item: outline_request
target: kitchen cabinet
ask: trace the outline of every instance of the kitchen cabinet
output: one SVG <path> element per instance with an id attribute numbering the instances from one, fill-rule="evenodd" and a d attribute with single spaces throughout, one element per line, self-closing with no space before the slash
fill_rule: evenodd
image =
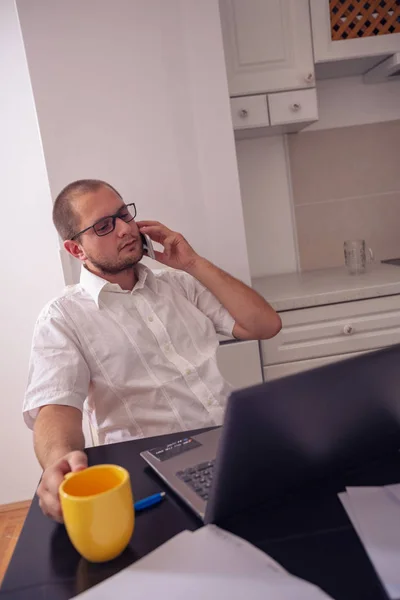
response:
<path id="1" fill-rule="evenodd" d="M 219 369 L 226 380 L 236 389 L 240 389 L 261 383 L 263 379 L 259 346 L 258 341 L 234 341 L 230 342 L 221 343 L 217 352 L 217 361 Z"/>
<path id="2" fill-rule="evenodd" d="M 339 361 L 348 359 L 364 353 L 363 351 L 358 353 L 353 353 L 343 354 L 306 360 L 291 362 L 275 365 L 268 366 L 263 368 L 264 381 L 269 381 L 301 372 L 309 370 Z"/>
<path id="3" fill-rule="evenodd" d="M 365 300 L 362 300 L 281 312 L 280 314 L 283 326 L 281 331 L 274 339 L 261 341 L 262 358 L 265 380 L 272 379 L 343 359 L 361 352 L 365 352 L 395 344 L 400 342 L 400 295 L 395 295 Z"/>
<path id="4" fill-rule="evenodd" d="M 231 113 L 233 126 L 234 130 L 255 128 L 268 126 L 270 125 L 268 109 L 268 101 L 266 95 L 258 95 L 254 96 L 248 96 L 231 98 Z"/>
<path id="5" fill-rule="evenodd" d="M 293 124 L 308 124 L 318 119 L 318 113 L 317 96 L 315 88 L 308 90 L 298 90 L 273 94 L 268 94 L 268 100 L 270 120 L 271 126 Z"/>
<path id="6" fill-rule="evenodd" d="M 241 139 L 247 137 L 253 137 L 252 131 L 256 131 L 256 135 L 274 135 L 278 133 L 291 133 L 299 131 L 308 125 L 318 120 L 318 111 L 316 88 L 307 90 L 299 90 L 251 96 L 244 96 L 231 98 L 231 116 L 236 138 Z"/>
<path id="7" fill-rule="evenodd" d="M 371 1 L 367 2 L 340 0 L 334 2 L 327 0 L 310 0 L 310 6 L 315 63 L 374 57 L 378 57 L 378 62 L 385 56 L 392 54 L 400 49 L 400 6 L 394 0 Z"/>
<path id="8" fill-rule="evenodd" d="M 315 86 L 311 31 L 308 0 L 220 0 L 220 11 L 230 96 L 239 96 L 313 87 Z"/>

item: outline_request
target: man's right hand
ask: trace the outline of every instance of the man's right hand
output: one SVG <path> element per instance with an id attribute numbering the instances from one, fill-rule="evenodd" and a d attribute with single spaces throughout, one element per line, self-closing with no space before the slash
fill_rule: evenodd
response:
<path id="1" fill-rule="evenodd" d="M 72 451 L 56 461 L 44 470 L 41 481 L 37 490 L 37 494 L 39 498 L 39 504 L 44 514 L 61 523 L 63 522 L 63 518 L 59 496 L 59 487 L 67 473 L 79 471 L 88 467 L 87 455 L 82 451 Z"/>

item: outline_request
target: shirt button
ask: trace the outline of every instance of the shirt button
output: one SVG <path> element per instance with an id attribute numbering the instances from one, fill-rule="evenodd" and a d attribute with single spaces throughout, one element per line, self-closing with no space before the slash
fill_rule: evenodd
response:
<path id="1" fill-rule="evenodd" d="M 186 375 L 190 375 L 192 373 L 191 369 L 186 369 L 185 373 Z"/>
<path id="2" fill-rule="evenodd" d="M 165 344 L 164 347 L 164 351 L 168 353 L 170 350 L 170 346 L 169 344 Z"/>
<path id="3" fill-rule="evenodd" d="M 213 402 L 213 398 L 211 395 L 208 399 L 207 404 L 208 406 L 212 406 Z"/>
<path id="4" fill-rule="evenodd" d="M 149 316 L 148 319 L 149 322 L 153 322 L 154 320 L 153 316 Z"/>

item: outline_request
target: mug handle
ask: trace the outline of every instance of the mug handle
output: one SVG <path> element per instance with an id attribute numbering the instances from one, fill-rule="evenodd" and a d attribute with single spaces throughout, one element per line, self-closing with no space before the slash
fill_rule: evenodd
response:
<path id="1" fill-rule="evenodd" d="M 373 250 L 369 247 L 367 248 L 368 254 L 369 255 L 367 261 L 367 262 L 371 263 L 374 262 L 374 255 Z"/>

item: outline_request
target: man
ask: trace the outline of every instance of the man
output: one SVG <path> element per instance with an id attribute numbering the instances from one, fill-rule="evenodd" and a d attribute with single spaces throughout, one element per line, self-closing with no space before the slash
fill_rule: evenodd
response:
<path id="1" fill-rule="evenodd" d="M 28 384 L 24 402 L 24 419 L 33 430 L 35 451 L 44 472 L 38 491 L 42 512 L 62 522 L 58 488 L 65 474 L 87 467 L 82 428 L 82 412 L 85 401 L 92 427 L 96 430 L 100 443 L 106 443 L 221 424 L 230 388 L 219 372 L 215 359 L 218 342 L 216 332 L 242 339 L 265 339 L 276 335 L 281 327 L 280 318 L 267 302 L 254 291 L 197 254 L 183 236 L 154 221 L 135 221 L 136 209 L 135 204 L 125 204 L 121 196 L 111 185 L 99 180 L 81 180 L 69 184 L 57 197 L 53 210 L 53 220 L 66 250 L 83 264 L 79 285 L 69 287 L 62 295 L 49 303 L 40 314 L 34 332 Z M 154 273 L 139 262 L 143 256 L 142 234 L 163 245 L 163 252 L 155 252 L 156 259 L 171 270 Z"/>

